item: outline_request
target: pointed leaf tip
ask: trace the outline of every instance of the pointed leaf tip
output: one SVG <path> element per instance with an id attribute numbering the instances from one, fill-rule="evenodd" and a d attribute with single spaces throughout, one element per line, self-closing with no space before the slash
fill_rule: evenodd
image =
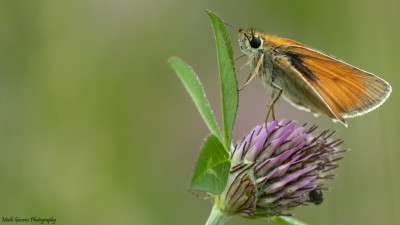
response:
<path id="1" fill-rule="evenodd" d="M 224 23 L 221 18 L 214 13 L 206 9 L 212 24 L 215 36 L 219 69 L 221 90 L 221 98 L 223 130 L 224 141 L 224 145 L 227 151 L 231 150 L 230 149 L 232 132 L 237 111 L 238 103 L 238 90 L 237 83 L 233 61 L 233 54 L 231 45 L 228 34 L 225 27 Z"/>
<path id="2" fill-rule="evenodd" d="M 219 138 L 218 139 L 222 141 L 222 136 L 219 128 L 211 109 L 208 99 L 207 99 L 203 88 L 199 79 L 190 66 L 186 64 L 176 57 L 171 57 L 173 58 L 168 59 L 168 62 L 174 70 L 182 82 L 184 86 L 194 102 L 202 117 L 212 134 Z"/>

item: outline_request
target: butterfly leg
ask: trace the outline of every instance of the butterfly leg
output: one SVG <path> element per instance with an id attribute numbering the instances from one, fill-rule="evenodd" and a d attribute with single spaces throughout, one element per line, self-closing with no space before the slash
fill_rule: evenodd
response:
<path id="1" fill-rule="evenodd" d="M 248 85 L 251 81 L 258 73 L 262 64 L 263 64 L 264 55 L 262 53 L 257 63 L 256 67 L 253 72 L 248 78 L 244 85 L 240 88 L 239 87 L 239 91 L 240 91 Z M 251 60 L 254 56 L 251 58 L 250 58 Z"/>
<path id="2" fill-rule="evenodd" d="M 251 63 L 251 62 L 255 57 L 255 55 L 254 55 L 248 59 L 245 64 L 238 69 L 238 71 L 240 71 L 245 67 Z"/>
<path id="3" fill-rule="evenodd" d="M 283 89 L 273 82 L 272 83 L 272 87 L 278 90 L 278 93 L 275 97 L 274 90 L 271 94 L 271 101 L 269 105 L 269 106 L 265 120 L 265 126 L 267 123 L 270 112 L 272 115 L 272 119 L 275 120 L 274 108 L 274 104 L 277 102 L 280 97 L 282 93 Z"/>
<path id="4" fill-rule="evenodd" d="M 274 109 L 274 105 L 270 105 L 272 119 L 275 121 L 276 120 L 275 117 Z M 271 102 L 272 100 L 272 98 L 273 100 L 275 95 L 273 91 L 270 96 Z"/>
<path id="5" fill-rule="evenodd" d="M 234 58 L 233 60 L 235 61 L 241 58 L 247 54 L 243 54 L 241 55 L 240 55 Z"/>

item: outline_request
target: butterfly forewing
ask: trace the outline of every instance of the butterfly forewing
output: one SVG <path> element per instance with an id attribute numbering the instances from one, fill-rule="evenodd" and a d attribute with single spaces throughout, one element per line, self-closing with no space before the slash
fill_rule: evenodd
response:
<path id="1" fill-rule="evenodd" d="M 341 61 L 328 56 L 315 50 L 303 46 L 289 45 L 282 45 L 277 47 L 274 52 L 282 63 L 282 58 L 287 61 L 284 65 L 288 65 L 305 79 L 326 103 L 335 115 L 337 119 L 344 122 L 343 118 L 346 118 L 361 115 L 377 107 L 384 102 L 389 95 L 391 90 L 390 85 L 378 77 L 374 75 L 347 64 Z"/>

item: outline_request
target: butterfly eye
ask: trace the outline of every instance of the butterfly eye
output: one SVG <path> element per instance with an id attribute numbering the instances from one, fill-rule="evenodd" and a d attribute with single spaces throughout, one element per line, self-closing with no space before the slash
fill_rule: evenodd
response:
<path id="1" fill-rule="evenodd" d="M 252 39 L 250 40 L 250 44 L 252 48 L 259 48 L 261 45 L 261 40 L 260 38 L 256 36 L 252 36 Z"/>

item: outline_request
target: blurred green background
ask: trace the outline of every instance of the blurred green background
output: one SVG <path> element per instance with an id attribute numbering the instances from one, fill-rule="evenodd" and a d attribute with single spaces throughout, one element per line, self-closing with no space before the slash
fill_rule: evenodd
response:
<path id="1" fill-rule="evenodd" d="M 244 28 L 255 27 L 267 32 L 299 41 L 380 76 L 391 84 L 394 90 L 387 102 L 378 109 L 361 117 L 348 120 L 349 128 L 333 123 L 325 116 L 315 118 L 309 113 L 299 111 L 283 101 L 278 102 L 277 116 L 317 124 L 322 128 L 337 129 L 337 136 L 346 140 L 342 147 L 350 149 L 337 172 L 337 179 L 331 182 L 322 206 L 300 206 L 292 212 L 297 218 L 311 224 L 400 224 L 400 159 L 398 131 L 399 122 L 399 74 L 400 4 L 399 0 L 279 1 L 251 0 L 245 1 L 123 0 L 105 1 L 24 1 L 14 0 L 0 2 L 0 217 L 55 217 L 58 224 L 138 224 L 142 225 L 165 224 L 205 224 L 212 205 L 210 201 L 201 199 L 187 191 L 195 161 L 208 131 L 191 100 L 167 62 L 168 57 L 175 55 L 192 65 L 202 81 L 215 113 L 220 121 L 218 68 L 212 28 L 204 9 L 208 8 L 216 12 L 229 23 Z M 241 93 L 238 116 L 233 139 L 238 140 L 254 126 L 263 122 L 268 96 L 260 82 L 254 82 Z M 232 219 L 226 224 L 275 224 L 264 220 L 247 220 L 237 217 Z M 235 29 L 230 29 L 235 56 L 239 54 Z M 239 84 L 243 83 L 249 72 L 247 68 L 238 74 Z M 242 65 L 246 60 L 239 60 L 237 65 Z"/>

